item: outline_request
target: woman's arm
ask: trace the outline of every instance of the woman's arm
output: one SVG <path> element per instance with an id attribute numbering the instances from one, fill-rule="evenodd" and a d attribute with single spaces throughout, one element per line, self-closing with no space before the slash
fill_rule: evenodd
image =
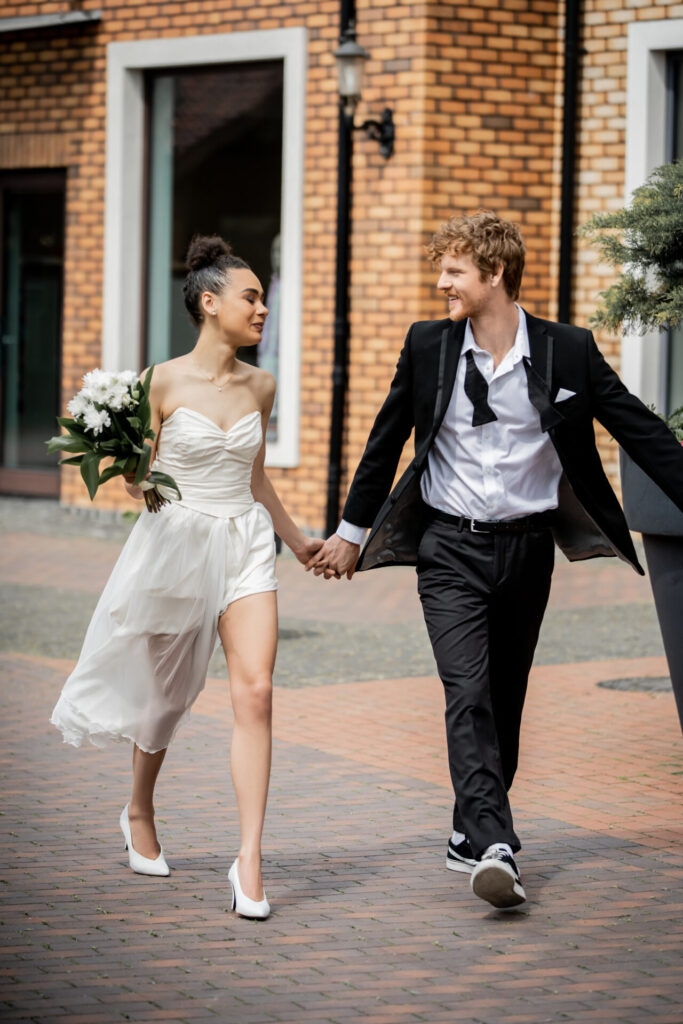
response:
<path id="1" fill-rule="evenodd" d="M 323 539 L 306 537 L 290 517 L 279 498 L 265 471 L 265 432 L 275 396 L 275 382 L 268 373 L 268 381 L 262 396 L 262 424 L 264 440 L 254 463 L 252 474 L 251 490 L 255 500 L 263 504 L 271 515 L 275 531 L 286 545 L 290 548 L 299 561 L 305 564 L 323 544 Z"/>

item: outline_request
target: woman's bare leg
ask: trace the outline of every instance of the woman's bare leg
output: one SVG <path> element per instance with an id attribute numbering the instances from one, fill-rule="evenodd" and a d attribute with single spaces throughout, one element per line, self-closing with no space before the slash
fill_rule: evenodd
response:
<path id="1" fill-rule="evenodd" d="M 245 597 L 232 603 L 220 619 L 219 632 L 227 660 L 234 720 L 231 748 L 231 770 L 239 811 L 241 838 L 238 869 L 241 887 L 247 896 L 257 901 L 263 898 L 261 871 L 261 841 L 271 766 L 272 724 L 272 679 L 277 643 L 277 603 L 275 591 Z"/>
<path id="2" fill-rule="evenodd" d="M 154 819 L 154 810 L 153 799 L 155 784 L 166 753 L 165 749 L 153 754 L 146 753 L 135 744 L 133 751 L 133 788 L 129 808 L 129 817 L 132 844 L 136 852 L 149 859 L 156 859 L 161 851 L 157 840 Z"/>

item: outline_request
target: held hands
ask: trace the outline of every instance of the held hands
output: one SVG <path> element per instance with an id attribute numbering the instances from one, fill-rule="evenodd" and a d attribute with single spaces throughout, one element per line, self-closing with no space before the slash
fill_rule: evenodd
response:
<path id="1" fill-rule="evenodd" d="M 308 570 L 309 564 L 323 545 L 324 541 L 320 538 L 313 538 L 305 537 L 300 547 L 294 551 L 296 557 Z"/>
<path id="2" fill-rule="evenodd" d="M 352 577 L 360 554 L 360 545 L 348 542 L 335 533 L 324 542 L 315 556 L 309 559 L 306 565 L 306 571 L 313 569 L 315 576 L 323 575 L 326 580 L 333 578 L 340 579 L 345 573 L 349 581 Z"/>

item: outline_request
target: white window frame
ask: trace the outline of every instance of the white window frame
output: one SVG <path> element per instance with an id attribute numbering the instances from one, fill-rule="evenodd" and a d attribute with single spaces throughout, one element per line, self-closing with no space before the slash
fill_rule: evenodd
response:
<path id="1" fill-rule="evenodd" d="M 683 19 L 664 19 L 650 22 L 636 21 L 629 25 L 628 40 L 625 200 L 629 202 L 634 189 L 643 184 L 653 169 L 666 161 L 666 68 L 668 52 L 683 49 Z M 654 403 L 660 411 L 665 409 L 667 388 L 666 333 L 654 332 L 643 336 L 623 335 L 621 350 L 621 374 L 627 386 L 648 404 Z"/>
<path id="2" fill-rule="evenodd" d="M 143 282 L 145 119 L 144 77 L 146 70 L 278 59 L 284 61 L 283 143 L 281 222 L 281 288 L 279 362 L 278 439 L 268 444 L 267 465 L 293 468 L 299 461 L 301 293 L 305 105 L 306 101 L 306 28 L 295 28 L 116 43 L 107 46 L 107 135 L 102 364 L 105 369 L 138 368 L 143 310 Z"/>

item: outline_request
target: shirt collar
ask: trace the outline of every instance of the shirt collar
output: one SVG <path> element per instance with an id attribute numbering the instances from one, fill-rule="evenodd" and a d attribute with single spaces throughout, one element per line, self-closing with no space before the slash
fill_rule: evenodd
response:
<path id="1" fill-rule="evenodd" d="M 530 346 L 526 316 L 520 306 L 516 303 L 516 307 L 518 311 L 518 325 L 514 343 L 511 352 L 507 354 L 504 361 L 513 366 L 524 357 L 530 358 Z M 476 344 L 469 319 L 466 323 L 464 339 L 461 354 L 469 350 L 479 353 L 484 351 Z"/>

